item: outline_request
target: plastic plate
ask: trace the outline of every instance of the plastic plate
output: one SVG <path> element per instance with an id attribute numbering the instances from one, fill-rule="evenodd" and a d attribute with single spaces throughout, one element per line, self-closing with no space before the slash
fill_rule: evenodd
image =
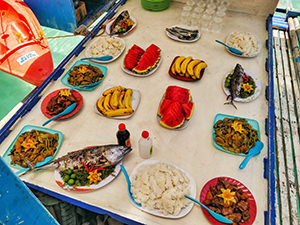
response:
<path id="1" fill-rule="evenodd" d="M 136 27 L 137 26 L 137 22 L 135 18 L 131 16 L 130 15 L 130 19 L 134 22 L 134 24 L 131 28 L 131 29 L 126 32 L 121 34 L 116 34 L 112 36 L 116 36 L 121 37 L 126 35 L 133 31 Z M 107 24 L 106 27 L 106 32 L 109 36 L 110 34 L 110 29 L 113 23 L 116 18 L 111 19 Z"/>
<path id="2" fill-rule="evenodd" d="M 129 115 L 121 116 L 108 117 L 106 118 L 119 119 L 127 119 L 131 117 L 136 111 L 138 107 L 140 102 L 141 94 L 139 90 L 132 89 L 131 104 L 133 109 L 133 113 Z M 102 96 L 103 92 L 115 86 L 111 85 L 106 85 L 101 92 L 101 94 L 98 98 L 94 108 L 95 112 L 100 115 L 106 117 L 98 110 L 96 104 L 97 106 L 98 99 Z"/>
<path id="3" fill-rule="evenodd" d="M 63 179 L 60 174 L 59 171 L 61 170 L 57 169 L 54 172 L 54 177 L 56 182 L 59 186 L 65 190 L 71 191 L 74 192 L 84 192 L 93 191 L 98 189 L 108 184 L 114 180 L 117 177 L 121 170 L 120 166 L 122 163 L 123 162 L 119 162 L 116 166 L 114 172 L 106 178 L 98 183 L 99 184 L 92 184 L 89 186 L 78 186 L 73 188 L 72 186 L 68 185 L 62 185 L 64 184 Z"/>
<path id="4" fill-rule="evenodd" d="M 156 67 L 147 73 L 145 74 L 139 74 L 134 72 L 130 70 L 125 68 L 124 65 L 124 61 L 125 57 L 124 56 L 123 62 L 121 66 L 122 70 L 126 73 L 133 76 L 140 77 L 146 77 L 151 75 L 157 70 L 160 65 L 162 60 L 162 56 L 161 55 L 159 61 L 156 66 Z"/>
<path id="5" fill-rule="evenodd" d="M 231 154 L 243 156 L 247 156 L 247 154 L 243 153 L 236 153 L 225 149 L 221 146 L 216 143 L 215 140 L 214 141 L 216 134 L 215 136 L 214 125 L 215 125 L 217 121 L 222 120 L 226 118 L 235 119 L 233 118 L 244 119 L 252 126 L 252 128 L 258 131 L 258 136 L 260 139 L 260 131 L 259 124 L 256 120 L 250 119 L 234 116 L 222 114 L 217 114 L 215 117 L 213 124 L 212 135 L 212 140 L 215 147 L 220 150 Z"/>
<path id="6" fill-rule="evenodd" d="M 246 192 L 249 197 L 248 200 L 249 208 L 249 212 L 250 216 L 249 220 L 245 223 L 240 223 L 238 224 L 245 225 L 250 225 L 254 223 L 256 217 L 257 211 L 256 203 L 254 197 L 248 188 L 240 182 L 232 178 L 228 177 L 216 177 L 218 178 L 214 178 L 206 183 L 202 189 L 201 191 L 200 198 L 200 202 L 204 202 L 204 201 L 209 190 L 210 186 L 216 186 L 219 178 L 223 178 L 226 181 L 233 184 L 237 185 L 238 188 L 242 189 L 245 194 Z M 209 213 L 209 212 L 201 207 L 202 210 L 204 214 L 211 224 L 218 225 L 224 225 L 224 223 L 222 223 L 214 219 Z"/>
<path id="7" fill-rule="evenodd" d="M 186 40 L 180 39 L 174 35 L 170 33 L 166 30 L 166 35 L 170 38 L 177 41 L 186 43 L 190 43 L 195 42 L 200 39 L 201 34 L 199 30 L 198 33 L 195 39 L 190 40 Z M 196 29 L 197 29 L 196 27 L 192 27 L 185 25 L 176 25 L 172 26 L 169 28 L 178 27 L 191 30 Z"/>
<path id="8" fill-rule="evenodd" d="M 239 102 L 245 102 L 243 103 L 254 101 L 260 94 L 262 89 L 260 80 L 257 76 L 257 75 L 251 72 L 252 71 L 245 70 L 245 74 L 252 77 L 255 83 L 256 87 L 254 94 L 246 98 L 242 98 L 238 97 L 235 98 L 234 101 Z M 228 88 L 225 88 L 225 82 L 226 78 L 231 72 L 229 73 L 227 73 L 222 80 L 222 88 L 225 94 L 228 96 L 230 95 L 230 92 Z"/>
<path id="9" fill-rule="evenodd" d="M 199 79 L 194 79 L 189 77 L 181 76 L 174 74 L 173 74 L 171 69 L 177 58 L 181 56 L 176 56 L 173 60 L 170 66 L 169 71 L 169 75 L 176 79 L 184 81 L 193 82 L 201 80 L 201 78 L 202 78 L 204 74 L 205 68 L 201 70 Z"/>
<path id="10" fill-rule="evenodd" d="M 109 63 L 115 60 L 120 57 L 120 56 L 123 52 L 125 49 L 126 45 L 124 40 L 120 38 L 114 36 L 111 38 L 116 39 L 117 39 L 121 41 L 123 45 L 123 46 L 119 53 L 114 57 L 110 60 L 106 61 L 90 60 L 96 63 Z M 96 45 L 100 40 L 104 38 L 105 37 L 98 37 L 96 38 L 95 38 L 87 48 L 87 50 L 85 52 L 85 56 L 88 57 L 100 57 L 105 56 L 107 55 L 103 55 L 93 56 L 91 54 L 91 50 L 92 46 Z"/>
<path id="11" fill-rule="evenodd" d="M 62 90 L 69 90 L 67 89 L 60 89 L 51 93 L 45 97 L 41 104 L 41 110 L 44 115 L 49 118 L 51 118 L 55 116 L 56 115 L 51 115 L 47 109 L 47 107 L 52 97 L 56 96 L 58 92 L 59 92 Z M 78 112 L 82 106 L 83 104 L 83 98 L 81 94 L 77 91 L 75 90 L 71 90 L 72 95 L 77 98 L 80 97 L 80 100 L 76 107 L 72 112 L 68 114 L 57 118 L 56 120 L 59 120 L 68 118 L 72 116 Z"/>
<path id="12" fill-rule="evenodd" d="M 258 38 L 254 35 L 255 39 L 256 38 L 258 45 L 258 51 L 254 54 L 250 56 L 244 55 L 245 54 L 239 55 L 232 52 L 226 47 L 225 47 L 228 52 L 234 55 L 239 57 L 250 58 L 256 57 L 258 54 L 259 56 L 259 54 L 261 50 L 261 44 Z M 229 39 L 230 39 L 234 32 L 230 32 L 232 33 L 229 33 L 226 39 L 225 43 L 230 46 L 228 43 Z M 239 32 L 242 33 L 246 33 L 244 32 Z"/>
<path id="13" fill-rule="evenodd" d="M 66 85 L 70 87 L 75 87 L 68 82 L 69 73 L 73 68 L 73 67 L 77 66 L 81 64 L 91 65 L 97 67 L 101 70 L 103 74 L 103 78 L 97 82 L 96 81 L 95 86 L 89 87 L 84 87 L 79 89 L 79 90 L 90 91 L 94 90 L 104 79 L 106 76 L 107 71 L 107 67 L 91 62 L 83 61 L 79 60 L 74 63 L 74 64 L 66 73 L 61 79 L 61 82 Z"/>
<path id="14" fill-rule="evenodd" d="M 18 137 L 22 134 L 29 131 L 34 130 L 42 131 L 47 132 L 53 134 L 57 133 L 59 137 L 57 146 L 53 156 L 50 156 L 44 159 L 43 161 L 36 163 L 35 167 L 39 167 L 46 164 L 54 158 L 58 151 L 60 147 L 62 142 L 63 136 L 62 132 L 55 130 L 47 128 L 29 125 L 25 125 L 13 141 L 5 153 L 4 152 L 3 158 L 6 163 L 12 167 L 19 169 L 24 169 L 24 167 L 22 167 L 16 164 L 17 165 L 14 165 L 10 164 L 11 160 L 11 157 L 7 155 L 12 151 L 14 145 L 17 140 Z"/>
<path id="15" fill-rule="evenodd" d="M 177 169 L 181 171 L 189 178 L 190 182 L 190 196 L 194 198 L 195 198 L 196 194 L 196 183 L 194 179 L 188 172 L 173 164 L 165 162 L 161 162 L 156 160 L 146 160 L 136 166 L 133 170 L 130 176 L 131 183 L 133 181 L 136 174 L 139 168 L 144 165 L 151 165 L 160 163 L 164 163 L 176 168 Z M 138 206 L 133 202 L 128 194 L 130 201 L 134 206 L 143 211 L 156 216 L 167 218 L 177 219 L 183 217 L 189 213 L 191 211 L 194 204 L 193 202 L 190 202 L 186 207 L 182 208 L 179 214 L 177 215 L 166 215 L 162 213 L 157 210 L 150 210 L 141 206 Z"/>

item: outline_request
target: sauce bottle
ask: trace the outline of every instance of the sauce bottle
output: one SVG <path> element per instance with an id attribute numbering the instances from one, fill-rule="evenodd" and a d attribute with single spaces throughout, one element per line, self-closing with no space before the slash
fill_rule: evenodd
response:
<path id="1" fill-rule="evenodd" d="M 145 159 L 149 159 L 151 157 L 152 151 L 152 141 L 150 137 L 149 136 L 149 132 L 147 131 L 143 131 L 140 139 L 139 140 L 139 153 L 140 157 L 144 158 Z"/>
<path id="2" fill-rule="evenodd" d="M 119 129 L 117 133 L 118 144 L 121 146 L 125 146 L 129 147 L 131 146 L 130 139 L 130 134 L 128 130 L 127 130 L 125 125 L 124 123 L 120 123 L 118 127 Z"/>

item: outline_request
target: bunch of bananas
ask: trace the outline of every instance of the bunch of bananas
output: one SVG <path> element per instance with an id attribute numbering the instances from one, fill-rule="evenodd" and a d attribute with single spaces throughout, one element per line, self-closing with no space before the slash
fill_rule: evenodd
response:
<path id="1" fill-rule="evenodd" d="M 195 80 L 198 79 L 200 79 L 201 71 L 207 67 L 207 65 L 204 61 L 197 59 L 193 59 L 190 55 L 189 57 L 179 56 L 171 66 L 171 70 L 174 75 L 178 75 L 184 77 L 191 78 Z"/>
<path id="2" fill-rule="evenodd" d="M 121 116 L 129 115 L 133 113 L 133 111 L 131 103 L 132 89 L 129 88 L 127 89 L 121 86 L 117 86 L 109 89 L 103 92 L 102 96 L 99 98 L 96 105 L 99 112 L 108 117 Z"/>

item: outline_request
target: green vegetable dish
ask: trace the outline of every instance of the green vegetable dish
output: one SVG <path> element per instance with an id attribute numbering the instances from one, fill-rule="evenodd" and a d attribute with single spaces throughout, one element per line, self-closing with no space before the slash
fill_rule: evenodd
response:
<path id="1" fill-rule="evenodd" d="M 242 84 L 239 96 L 237 97 L 244 99 L 249 97 L 253 95 L 254 95 L 255 91 L 257 87 L 254 80 L 251 76 L 246 76 L 246 78 L 244 78 L 243 84 Z M 225 88 L 229 89 L 230 87 L 230 82 L 232 74 L 228 74 L 228 75 L 225 80 Z"/>
<path id="2" fill-rule="evenodd" d="M 110 166 L 105 168 L 105 170 L 95 170 L 91 171 L 83 170 L 71 170 L 73 169 L 62 170 L 59 172 L 64 182 L 64 185 L 68 185 L 73 187 L 74 189 L 78 186 L 89 186 L 92 184 L 97 184 L 112 174 L 115 170 L 115 166 Z"/>

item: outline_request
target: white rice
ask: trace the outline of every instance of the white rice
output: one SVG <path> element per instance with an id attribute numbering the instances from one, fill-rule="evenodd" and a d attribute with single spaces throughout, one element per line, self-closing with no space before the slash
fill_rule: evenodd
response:
<path id="1" fill-rule="evenodd" d="M 248 32 L 233 32 L 228 39 L 226 44 L 243 52 L 243 55 L 250 57 L 256 56 L 260 49 L 259 43 L 257 39 L 252 33 Z"/>
<path id="2" fill-rule="evenodd" d="M 170 165 L 163 163 L 157 163 L 159 164 L 144 165 L 139 168 L 132 182 L 131 191 L 135 201 L 142 204 L 142 207 L 146 208 L 150 210 L 157 210 L 165 215 L 171 214 L 174 215 L 178 215 L 182 209 L 190 202 L 183 195 L 189 195 L 191 187 L 189 186 L 190 180 L 184 173 L 178 169 Z"/>
<path id="3" fill-rule="evenodd" d="M 114 57 L 115 57 L 120 53 L 124 46 L 123 47 L 123 42 L 116 38 L 111 38 L 113 37 L 105 36 L 107 37 L 102 37 L 97 40 L 99 41 L 94 42 L 92 46 L 90 46 L 90 51 L 89 53 L 90 57 L 98 57 L 110 55 Z"/>

